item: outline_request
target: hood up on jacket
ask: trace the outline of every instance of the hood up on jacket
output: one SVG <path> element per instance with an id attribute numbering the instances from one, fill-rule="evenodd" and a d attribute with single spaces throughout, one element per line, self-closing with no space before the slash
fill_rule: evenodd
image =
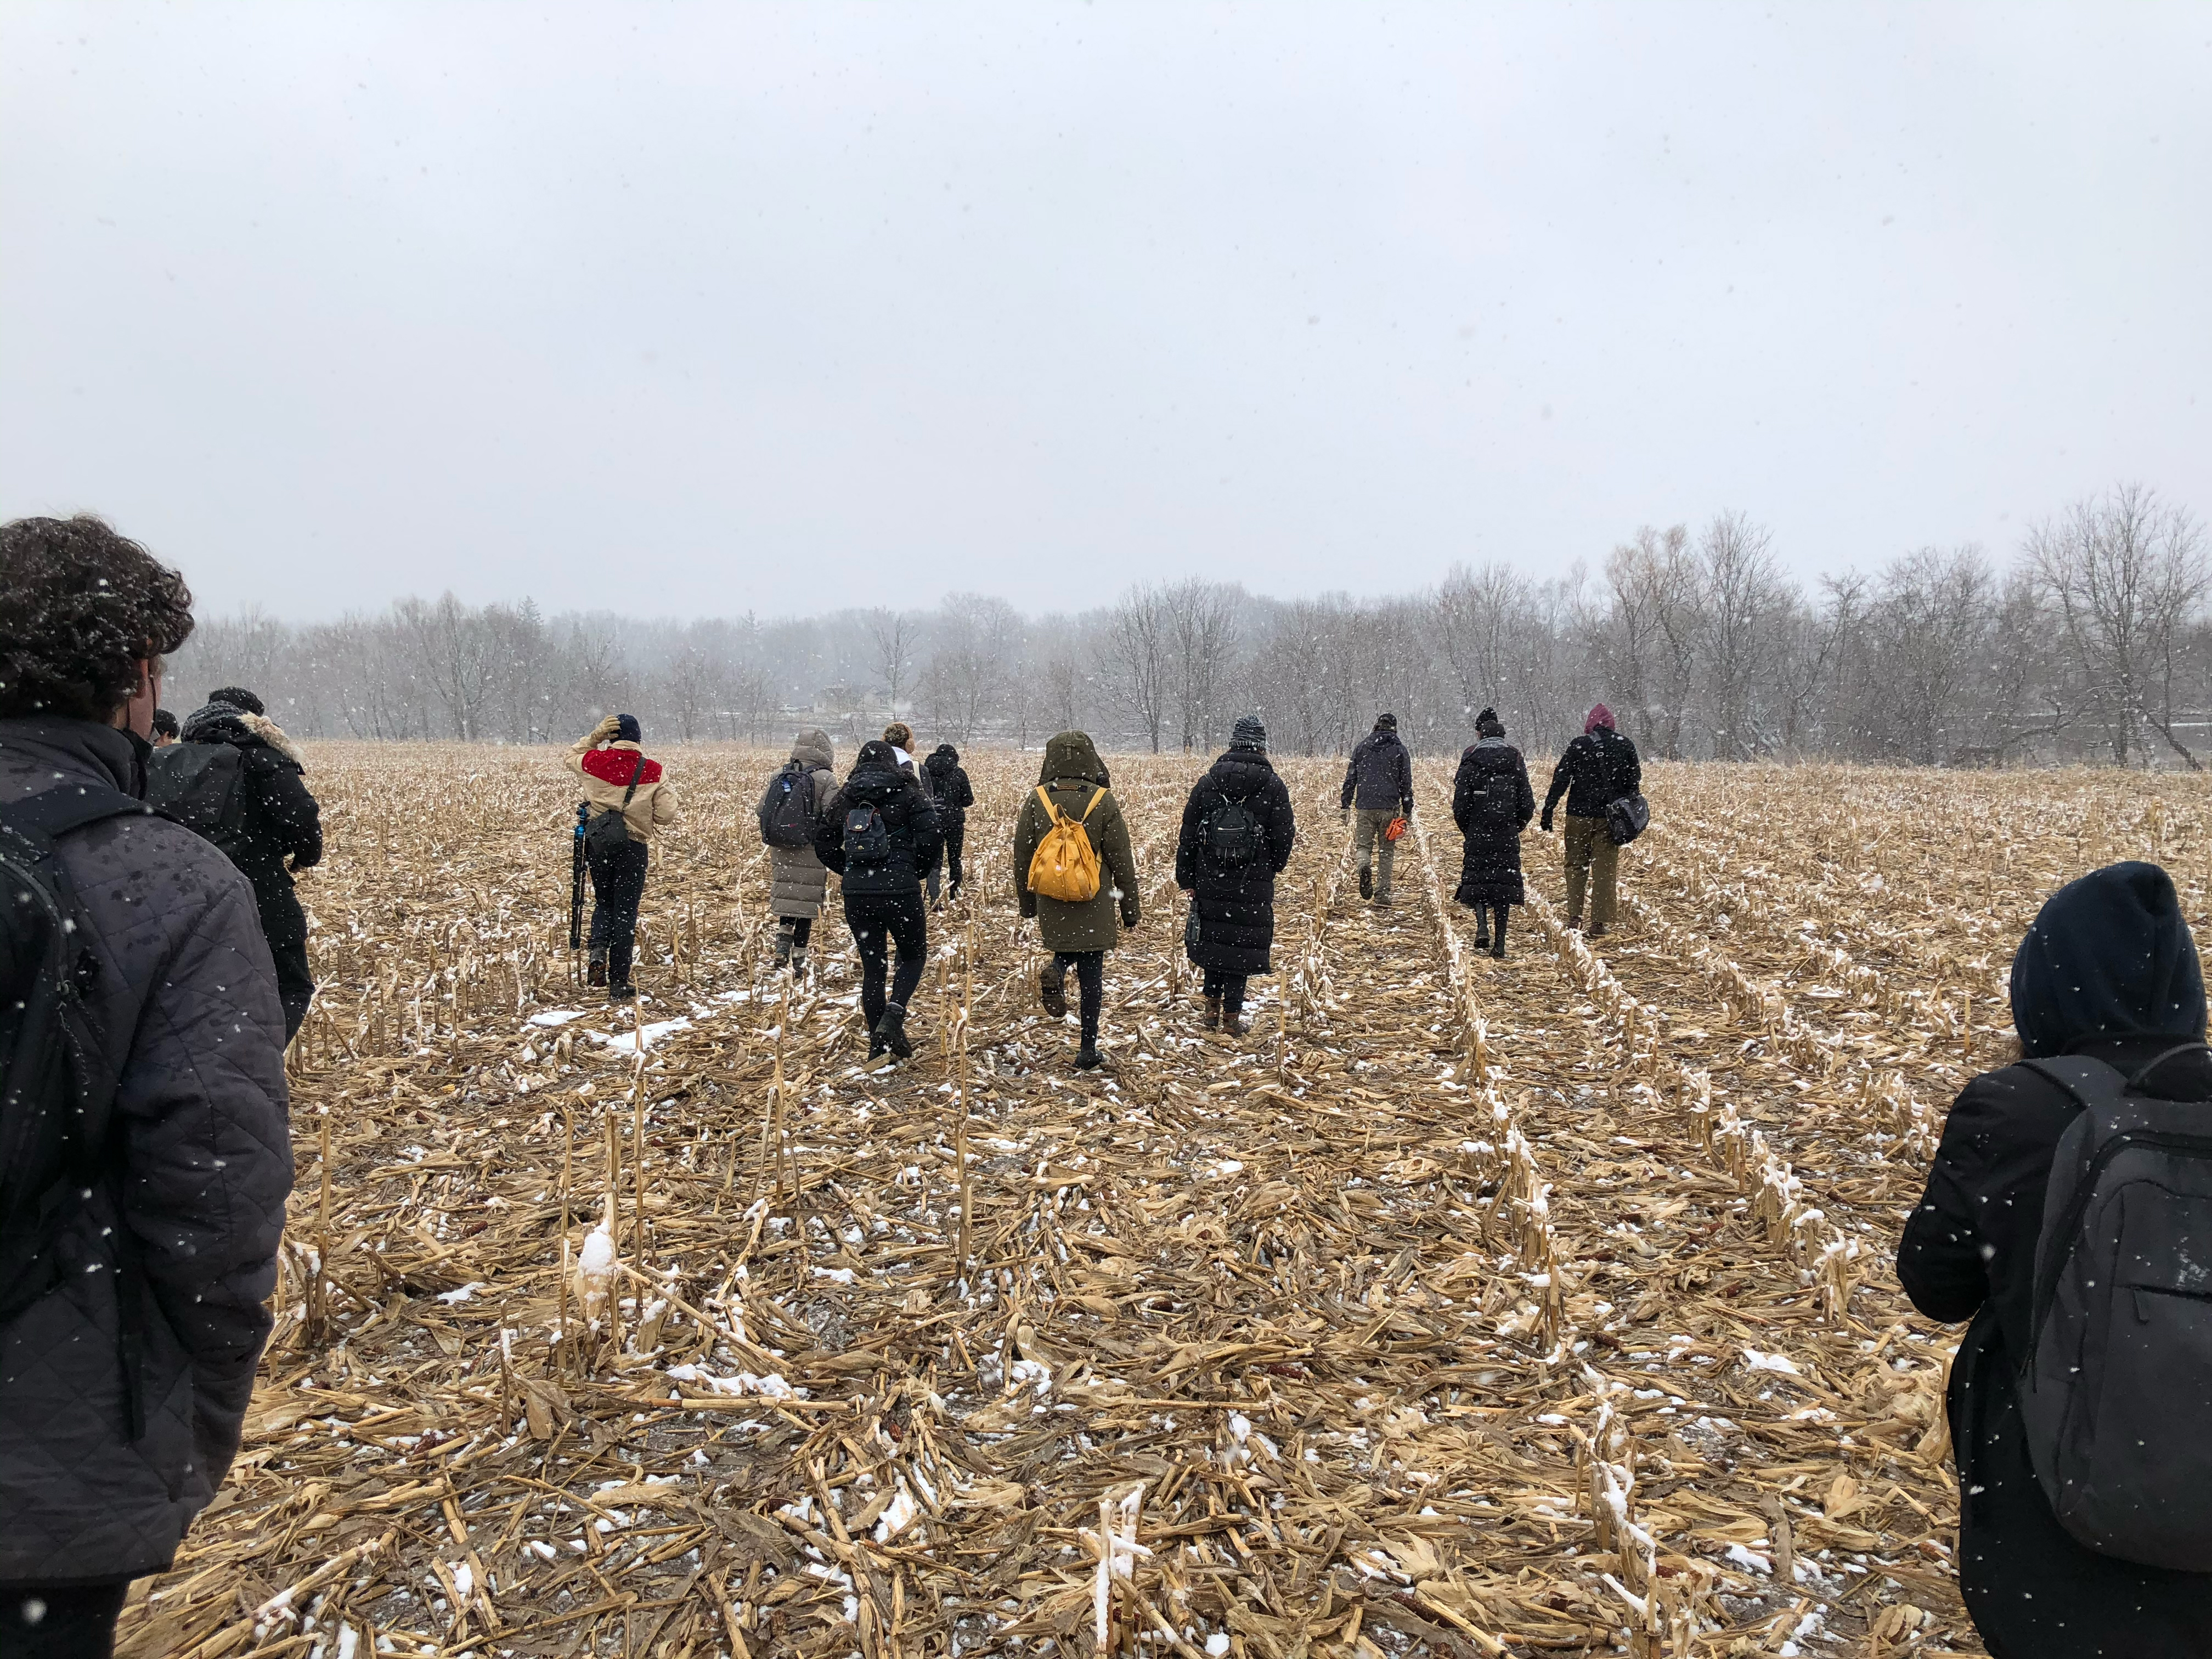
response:
<path id="1" fill-rule="evenodd" d="M 809 770 L 834 770 L 834 750 L 832 742 L 825 732 L 817 727 L 799 731 L 795 738 L 788 757 L 790 761 L 800 763 Z"/>
<path id="2" fill-rule="evenodd" d="M 1615 726 L 1614 716 L 1607 705 L 1601 702 L 1594 706 L 1587 717 L 1584 730 L 1586 735 L 1601 727 L 1607 730 L 1613 730 Z"/>
<path id="3" fill-rule="evenodd" d="M 902 792 L 918 788 L 911 775 L 899 768 L 894 746 L 882 740 L 871 740 L 862 745 L 846 781 L 843 792 L 849 801 L 870 802 L 880 805 Z"/>
<path id="4" fill-rule="evenodd" d="M 945 776 L 959 764 L 960 758 L 957 750 L 949 742 L 939 745 L 922 763 L 922 769 L 935 778 Z"/>
<path id="5" fill-rule="evenodd" d="M 1055 734 L 1047 744 L 1038 782 L 1046 785 L 1060 779 L 1081 779 L 1107 787 L 1109 775 L 1089 734 L 1072 730 Z"/>
<path id="6" fill-rule="evenodd" d="M 2093 872 L 2061 887 L 2043 906 L 2019 948 L 2012 968 L 2009 1000 L 2025 1057 L 2060 1055 L 2092 1039 L 2148 1036 L 2202 1041 L 2205 1035 L 2207 1006 L 2199 958 L 2170 878 L 2162 867 L 2130 860 Z"/>
<path id="7" fill-rule="evenodd" d="M 180 727 L 180 739 L 185 742 L 224 743 L 240 747 L 258 743 L 270 749 L 304 770 L 302 757 L 290 739 L 272 720 L 228 703 L 213 702 L 185 717 Z"/>

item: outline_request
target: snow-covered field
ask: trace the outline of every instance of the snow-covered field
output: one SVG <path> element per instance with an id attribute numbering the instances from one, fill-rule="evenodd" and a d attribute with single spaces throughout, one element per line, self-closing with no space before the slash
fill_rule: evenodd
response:
<path id="1" fill-rule="evenodd" d="M 1954 1514 L 1940 1401 L 1951 1333 L 1913 1316 L 1887 1266 L 1952 1091 L 2008 1050 L 2002 975 L 2025 921 L 2057 881 L 2117 856 L 2160 857 L 2197 915 L 2211 872 L 2200 799 L 2169 778 L 1656 767 L 1653 832 L 1624 860 L 1625 926 L 1588 944 L 1560 929 L 1558 840 L 1527 837 L 1532 896 L 1504 964 L 1473 953 L 1448 812 L 1449 761 L 1422 764 L 1420 833 L 1401 844 L 1395 909 L 1358 902 L 1334 807 L 1338 763 L 1285 760 L 1304 839 L 1279 891 L 1276 963 L 1241 1040 L 1201 1032 L 1172 884 L 1173 836 L 1198 759 L 1114 757 L 1145 878 L 1145 922 L 1109 959 L 1105 1072 L 1073 1073 L 1074 1031 L 1037 1010 L 1035 944 L 1010 897 L 1010 825 L 1038 757 L 972 753 L 969 897 L 935 917 L 912 1061 L 869 1070 L 842 919 L 819 925 L 815 975 L 791 986 L 769 972 L 755 799 L 780 754 L 706 747 L 667 757 L 688 820 L 653 851 L 635 1012 L 586 995 L 567 953 L 568 786 L 558 751 L 325 744 L 308 757 L 333 852 L 302 884 L 324 993 L 293 1056 L 299 1177 L 275 1337 L 240 1463 L 169 1575 L 133 1593 L 125 1654 L 936 1654 L 1117 1650 L 1206 1655 L 1978 1652 L 1953 1588 Z"/>

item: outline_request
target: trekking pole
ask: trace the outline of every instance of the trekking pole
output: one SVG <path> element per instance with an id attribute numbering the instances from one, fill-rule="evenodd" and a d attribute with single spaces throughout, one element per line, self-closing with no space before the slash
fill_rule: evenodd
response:
<path id="1" fill-rule="evenodd" d="M 582 918 L 586 868 L 585 848 L 585 830 L 588 810 L 588 804 L 580 803 L 577 808 L 577 818 L 572 835 L 572 884 L 568 948 L 572 957 L 582 948 Z M 572 978 L 574 965 L 572 960 Z"/>

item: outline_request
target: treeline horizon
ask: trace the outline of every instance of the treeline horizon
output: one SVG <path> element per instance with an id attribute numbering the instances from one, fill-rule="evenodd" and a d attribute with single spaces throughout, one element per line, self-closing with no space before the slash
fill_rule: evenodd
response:
<path id="1" fill-rule="evenodd" d="M 2127 483 L 2069 506 L 2032 528 L 2014 556 L 2001 563 L 1978 545 L 1913 550 L 1879 568 L 1801 583 L 1784 574 L 1768 531 L 1737 512 L 1634 532 L 1599 562 L 1541 580 L 1501 564 L 1454 568 L 1441 583 L 1400 596 L 1281 600 L 1203 578 L 1136 585 L 1090 609 L 1027 617 L 994 596 L 957 592 L 927 611 L 857 606 L 810 617 L 643 620 L 599 611 L 545 614 L 530 599 L 477 606 L 408 596 L 380 613 L 298 625 L 253 612 L 204 620 L 169 668 L 173 713 L 220 684 L 246 684 L 296 737 L 567 744 L 610 711 L 636 714 L 650 745 L 721 739 L 780 744 L 811 725 L 848 744 L 906 718 L 921 744 L 1036 745 L 1054 731 L 1080 726 L 1112 748 L 1200 751 L 1220 748 L 1237 714 L 1259 712 L 1279 753 L 1343 754 L 1386 708 L 1418 753 L 1456 750 L 1490 706 L 1523 749 L 1545 752 L 1568 740 L 1599 701 L 1655 759 L 1835 759 L 1948 766 L 2087 761 L 2200 769 L 2212 730 L 2212 582 L 2200 520 L 2148 488 Z"/>

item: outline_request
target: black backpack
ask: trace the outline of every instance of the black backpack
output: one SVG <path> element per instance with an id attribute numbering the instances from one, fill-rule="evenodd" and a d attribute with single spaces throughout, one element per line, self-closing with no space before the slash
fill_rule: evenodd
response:
<path id="1" fill-rule="evenodd" d="M 237 863 L 245 850 L 245 757 L 240 749 L 228 743 L 183 742 L 155 749 L 148 760 L 146 805 L 192 830 Z"/>
<path id="2" fill-rule="evenodd" d="M 1258 818 L 1244 803 L 1224 796 L 1220 804 L 1205 818 L 1201 831 L 1201 844 L 1210 862 L 1221 868 L 1239 868 L 1260 856 L 1263 839 Z"/>
<path id="3" fill-rule="evenodd" d="M 82 1272 L 101 1264 L 62 1261 L 59 1245 L 83 1197 L 109 1181 L 103 1168 L 118 1079 L 107 1065 L 86 1002 L 101 972 L 82 908 L 56 850 L 59 838 L 96 822 L 149 811 L 145 804 L 111 789 L 65 785 L 0 808 L 0 1328 L 53 1290 L 65 1270 Z M 118 1226 L 110 1237 L 117 1273 L 130 1438 L 143 1437 L 143 1415 L 137 1376 L 143 1288 L 129 1228 Z"/>
<path id="4" fill-rule="evenodd" d="M 790 849 L 811 847 L 813 840 L 813 789 L 810 774 L 802 763 L 791 762 L 771 780 L 757 811 L 763 844 L 771 848 Z"/>
<path id="5" fill-rule="evenodd" d="M 879 811 L 872 804 L 850 807 L 844 815 L 842 848 L 848 864 L 866 866 L 888 864 L 893 853 L 889 827 Z"/>
<path id="6" fill-rule="evenodd" d="M 2083 1108 L 2063 1133 L 2055 1153 L 2036 1255 L 2030 1343 L 2016 1389 L 2032 1462 L 2055 1516 L 2069 1534 L 2092 1551 L 2184 1572 L 2212 1573 L 2212 1103 L 2160 1101 L 2134 1091 L 2161 1061 L 2200 1044 L 2171 1049 L 2129 1078 L 2097 1060 L 2068 1057 L 2021 1062 L 2065 1089 Z"/>

